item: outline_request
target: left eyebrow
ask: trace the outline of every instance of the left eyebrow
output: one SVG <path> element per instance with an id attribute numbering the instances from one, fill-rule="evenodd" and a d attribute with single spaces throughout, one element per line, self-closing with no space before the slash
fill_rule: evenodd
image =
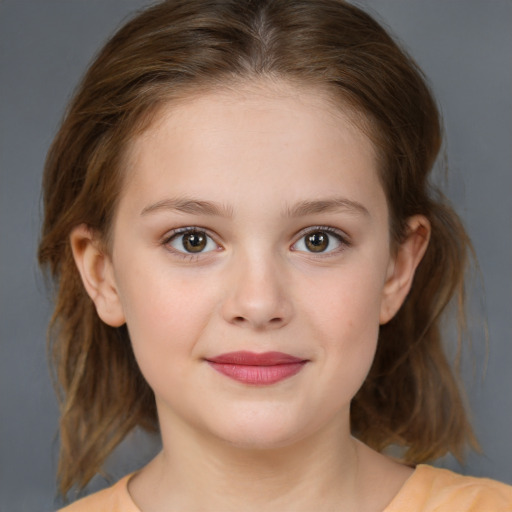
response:
<path id="1" fill-rule="evenodd" d="M 285 211 L 285 217 L 297 217 L 320 213 L 324 213 L 342 211 L 359 215 L 370 216 L 369 211 L 359 202 L 343 198 L 336 198 L 320 200 L 307 200 L 299 202 L 291 207 L 287 207 Z"/>
<path id="2" fill-rule="evenodd" d="M 142 210 L 140 215 L 144 216 L 150 213 L 161 211 L 175 211 L 188 214 L 227 217 L 232 217 L 232 211 L 230 207 L 220 204 L 208 201 L 199 200 L 199 199 L 180 197 L 182 198 L 170 198 L 159 201 L 146 207 Z"/>

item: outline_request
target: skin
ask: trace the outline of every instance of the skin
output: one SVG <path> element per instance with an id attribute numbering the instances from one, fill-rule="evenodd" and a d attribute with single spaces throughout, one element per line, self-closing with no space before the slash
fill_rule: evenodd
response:
<path id="1" fill-rule="evenodd" d="M 97 235 L 83 225 L 72 231 L 71 242 L 79 271 L 101 318 L 113 327 L 127 323 L 137 361 L 156 397 L 164 451 L 131 479 L 128 491 L 143 512 L 170 510 L 345 510 L 382 511 L 412 472 L 352 439 L 349 426 L 349 405 L 368 372 L 375 354 L 379 325 L 393 317 L 408 293 L 415 270 L 428 244 L 429 222 L 420 216 L 409 219 L 409 235 L 397 250 L 391 250 L 386 196 L 379 181 L 374 146 L 344 111 L 334 110 L 330 101 L 318 91 L 282 83 L 264 82 L 206 94 L 163 109 L 153 125 L 135 140 L 127 159 L 126 178 L 114 222 L 112 251 L 104 252 Z M 284 352 L 308 361 L 297 375 L 267 387 L 242 384 L 216 372 L 204 359 L 237 350 Z M 183 248 L 183 234 L 175 231 L 193 226 L 209 236 L 204 252 L 190 254 Z M 311 252 L 304 236 L 327 230 L 330 243 L 324 252 Z"/>

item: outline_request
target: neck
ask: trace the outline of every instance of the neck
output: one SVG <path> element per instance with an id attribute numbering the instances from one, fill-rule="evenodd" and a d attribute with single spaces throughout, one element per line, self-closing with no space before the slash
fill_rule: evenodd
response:
<path id="1" fill-rule="evenodd" d="M 163 431 L 163 451 L 141 472 L 138 482 L 134 481 L 130 491 L 143 510 L 198 510 L 277 511 L 288 510 L 301 511 L 337 509 L 342 502 L 346 511 L 356 507 L 358 477 L 358 451 L 355 441 L 351 438 L 347 419 L 341 429 L 339 421 L 333 422 L 324 429 L 285 447 L 275 447 L 271 449 L 252 449 L 233 446 L 221 440 L 192 430 L 177 433 L 175 427 L 169 436 Z M 146 496 L 141 493 L 144 488 L 151 491 Z M 143 507 L 151 499 L 152 506 Z M 144 486 L 144 482 L 153 484 Z"/>

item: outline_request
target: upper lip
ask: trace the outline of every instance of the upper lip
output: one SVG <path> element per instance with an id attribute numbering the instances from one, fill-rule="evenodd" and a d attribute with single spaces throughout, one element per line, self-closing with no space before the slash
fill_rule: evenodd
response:
<path id="1" fill-rule="evenodd" d="M 207 359 L 207 361 L 219 364 L 228 364 L 254 366 L 269 366 L 304 362 L 305 360 L 285 353 L 272 351 L 273 352 L 256 353 L 248 351 L 237 351 L 223 354 L 213 357 Z"/>

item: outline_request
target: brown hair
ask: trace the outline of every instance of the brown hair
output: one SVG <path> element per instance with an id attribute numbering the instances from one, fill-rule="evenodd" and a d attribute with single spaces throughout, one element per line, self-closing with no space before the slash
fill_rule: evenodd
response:
<path id="1" fill-rule="evenodd" d="M 417 271 L 412 290 L 397 316 L 381 328 L 376 358 L 368 377 L 352 403 L 351 421 L 354 434 L 379 451 L 392 443 L 404 447 L 404 461 L 416 463 L 452 452 L 460 456 L 467 441 L 475 444 L 455 378 L 443 350 L 439 323 L 442 312 L 455 294 L 463 315 L 464 298 L 463 281 L 470 242 L 457 216 L 429 183 L 428 177 L 442 143 L 438 111 L 420 70 L 376 21 L 359 9 L 340 0 L 169 0 L 147 9 L 126 24 L 109 41 L 92 64 L 77 91 L 48 154 L 43 180 L 45 216 L 39 252 L 39 263 L 50 270 L 57 287 L 56 307 L 50 326 L 50 347 L 62 406 L 59 474 L 61 491 L 66 493 L 74 483 L 83 487 L 100 468 L 106 457 L 133 427 L 140 426 L 149 430 L 158 430 L 154 396 L 137 367 L 125 327 L 113 328 L 101 322 L 82 284 L 72 256 L 69 239 L 71 229 L 84 222 L 107 239 L 121 186 L 123 154 L 131 138 L 150 124 L 152 114 L 164 103 L 201 89 L 221 86 L 229 81 L 271 77 L 327 88 L 335 100 L 358 111 L 380 155 L 380 171 L 390 210 L 391 233 L 395 242 L 403 238 L 407 217 L 423 213 L 432 224 L 432 236 L 426 254 Z"/>

